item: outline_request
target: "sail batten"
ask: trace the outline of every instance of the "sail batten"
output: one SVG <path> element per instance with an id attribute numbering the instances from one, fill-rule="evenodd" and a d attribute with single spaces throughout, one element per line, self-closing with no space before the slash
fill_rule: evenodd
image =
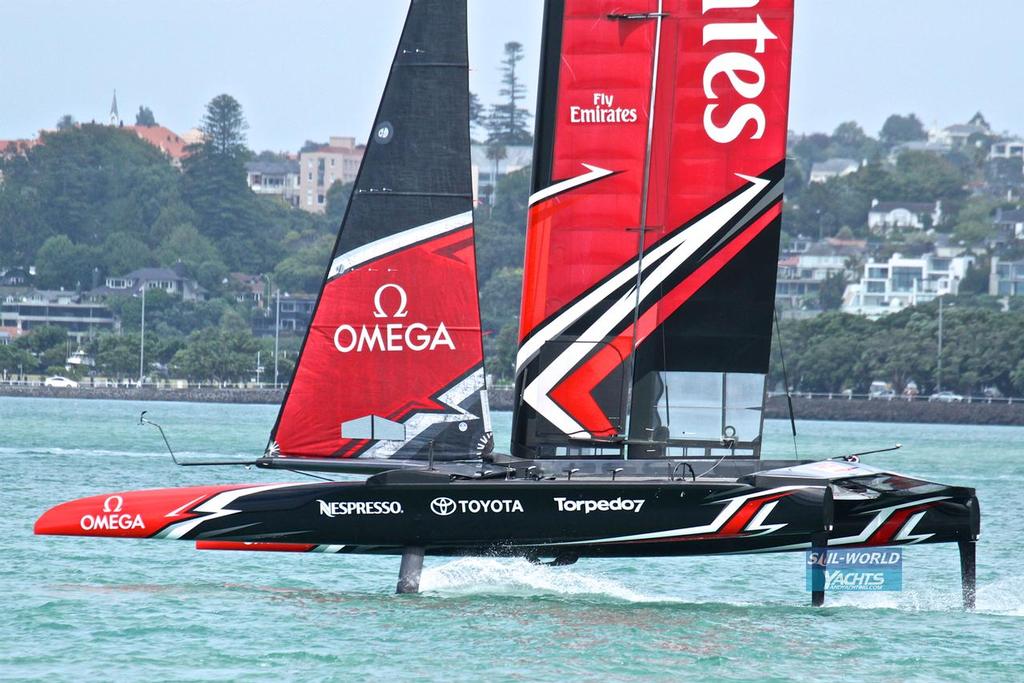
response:
<path id="1" fill-rule="evenodd" d="M 624 457 L 674 456 L 692 447 L 712 456 L 722 450 L 758 455 L 774 300 L 788 101 L 792 0 L 750 0 L 739 3 L 692 0 L 549 0 L 546 8 L 533 189 L 530 205 L 516 385 L 518 403 L 513 426 L 513 454 L 528 457 L 604 454 L 617 442 Z M 653 447 L 632 446 L 647 440 Z"/>

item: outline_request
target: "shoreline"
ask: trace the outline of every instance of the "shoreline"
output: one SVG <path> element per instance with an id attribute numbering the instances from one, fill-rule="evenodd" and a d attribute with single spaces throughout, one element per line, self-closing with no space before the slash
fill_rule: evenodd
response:
<path id="1" fill-rule="evenodd" d="M 797 420 L 886 422 L 979 425 L 1024 426 L 1024 402 L 988 402 L 938 403 L 925 401 L 846 399 L 838 396 L 811 398 L 793 396 L 794 412 Z M 237 389 L 203 388 L 177 389 L 106 387 L 61 388 L 36 386 L 0 385 L 0 396 L 27 398 L 66 398 L 108 400 L 175 401 L 200 403 L 281 404 L 286 389 Z M 490 407 L 495 410 L 512 410 L 512 388 L 501 387 L 489 389 Z M 775 396 L 767 399 L 764 416 L 768 419 L 789 419 L 785 397 Z"/>

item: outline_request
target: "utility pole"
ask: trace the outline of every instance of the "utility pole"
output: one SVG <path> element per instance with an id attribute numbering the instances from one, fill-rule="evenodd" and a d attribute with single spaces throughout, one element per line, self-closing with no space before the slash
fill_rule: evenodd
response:
<path id="1" fill-rule="evenodd" d="M 141 318 L 140 345 L 139 379 L 138 386 L 142 388 L 144 376 L 144 366 L 145 324 L 146 283 L 142 280 L 142 295 Z"/>
<path id="2" fill-rule="evenodd" d="M 279 372 L 278 368 L 279 348 L 279 336 L 280 326 L 279 322 L 280 310 L 280 289 L 278 288 L 275 293 L 276 299 L 275 325 L 274 346 L 274 388 L 279 389 Z"/>
<path id="3" fill-rule="evenodd" d="M 943 296 L 939 296 L 938 321 L 938 341 L 937 358 L 936 393 L 941 391 L 942 358 L 943 340 Z"/>

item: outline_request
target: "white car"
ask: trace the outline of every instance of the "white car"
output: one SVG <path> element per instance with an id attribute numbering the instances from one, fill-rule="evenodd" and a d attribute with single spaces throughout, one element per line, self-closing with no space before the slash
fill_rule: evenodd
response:
<path id="1" fill-rule="evenodd" d="M 963 401 L 963 396 L 962 396 L 951 391 L 940 391 L 942 392 L 935 393 L 928 397 L 929 402 L 958 403 Z"/>
<path id="2" fill-rule="evenodd" d="M 79 383 L 71 379 L 60 376 L 53 376 L 45 379 L 44 382 L 44 386 L 50 387 L 73 388 L 79 388 Z"/>

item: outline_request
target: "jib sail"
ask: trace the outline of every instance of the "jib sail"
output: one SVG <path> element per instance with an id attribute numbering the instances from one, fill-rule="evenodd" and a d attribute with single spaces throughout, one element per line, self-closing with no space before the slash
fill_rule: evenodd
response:
<path id="1" fill-rule="evenodd" d="M 530 203 L 516 388 L 520 400 L 513 424 L 513 454 L 531 457 L 576 455 L 644 457 L 759 454 L 765 381 L 769 359 L 786 138 L 793 0 L 549 0 L 546 9 L 533 183 Z"/>
<path id="2" fill-rule="evenodd" d="M 372 457 L 457 459 L 472 457 L 489 442 L 476 276 L 470 166 L 466 0 L 413 0 L 330 263 L 290 386 L 271 437 L 270 453 L 293 457 Z"/>

